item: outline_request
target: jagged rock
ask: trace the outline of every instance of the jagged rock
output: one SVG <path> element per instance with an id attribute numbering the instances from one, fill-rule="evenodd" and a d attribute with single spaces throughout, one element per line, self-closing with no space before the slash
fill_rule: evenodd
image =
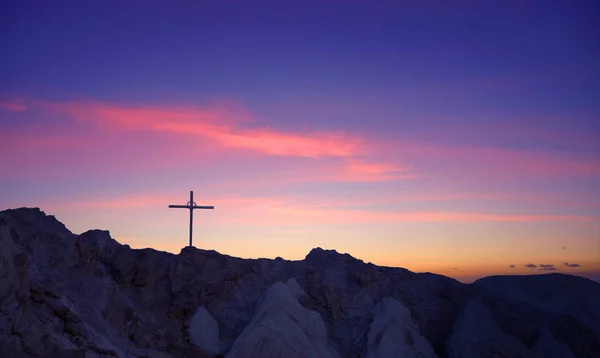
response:
<path id="1" fill-rule="evenodd" d="M 396 300 L 392 298 L 383 298 L 377 305 L 374 310 L 374 320 L 371 325 L 368 337 L 368 353 L 367 358 L 404 357 L 409 358 L 415 357 L 432 358 L 437 357 L 428 341 L 421 335 L 418 328 L 413 321 L 410 312 L 406 307 Z"/>
<path id="2" fill-rule="evenodd" d="M 253 319 L 242 333 L 236 340 L 226 357 L 236 358 L 251 357 L 263 357 L 267 358 L 284 357 L 305 357 L 334 358 L 339 356 L 335 350 L 329 346 L 326 329 L 320 314 L 302 307 L 298 301 L 298 297 L 303 293 L 295 280 L 291 279 L 285 284 L 279 282 L 269 287 L 261 299 Z"/>
<path id="3" fill-rule="evenodd" d="M 150 249 L 134 250 L 113 240 L 107 231 L 91 230 L 76 236 L 61 223 L 36 208 L 0 211 L 0 357 L 184 357 L 247 356 L 326 357 L 380 357 L 384 356 L 431 357 L 551 357 L 597 357 L 600 350 L 600 284 L 568 275 L 530 276 L 522 280 L 512 277 L 488 278 L 469 285 L 438 275 L 413 273 L 402 268 L 379 267 L 333 250 L 313 249 L 302 261 L 270 260 L 245 260 L 187 246 L 178 256 Z"/>

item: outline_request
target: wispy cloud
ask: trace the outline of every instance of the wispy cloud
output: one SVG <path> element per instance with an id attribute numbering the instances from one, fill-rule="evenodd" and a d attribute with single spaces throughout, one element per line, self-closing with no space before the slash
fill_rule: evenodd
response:
<path id="1" fill-rule="evenodd" d="M 541 264 L 537 265 L 533 264 L 528 264 L 522 265 L 526 268 L 531 269 L 535 269 L 543 271 L 549 271 L 560 270 L 553 264 Z M 581 266 L 578 264 L 570 264 L 567 262 L 563 262 L 563 265 L 567 267 L 577 268 Z M 509 265 L 510 268 L 515 268 L 515 265 Z"/>
<path id="2" fill-rule="evenodd" d="M 538 270 L 543 271 L 551 271 L 558 270 L 555 266 L 554 264 L 539 264 L 538 266 Z"/>
<path id="3" fill-rule="evenodd" d="M 238 106 L 198 106 L 166 107 L 162 106 L 132 107 L 88 101 L 86 102 L 48 103 L 50 107 L 67 112 L 75 119 L 111 129 L 130 131 L 148 131 L 200 136 L 216 142 L 225 147 L 259 151 L 270 155 L 293 156 L 316 158 L 328 156 L 341 157 L 352 157 L 361 154 L 364 144 L 360 138 L 334 132 L 323 131 L 304 133 L 286 132 L 267 127 L 245 127 L 240 124 L 254 121 L 249 112 Z"/>
<path id="4" fill-rule="evenodd" d="M 341 166 L 332 176 L 331 178 L 339 181 L 350 181 L 373 182 L 390 181 L 394 180 L 407 179 L 418 177 L 417 175 L 406 167 L 400 166 L 394 163 L 371 163 L 360 160 L 349 160 L 346 165 Z"/>
<path id="5" fill-rule="evenodd" d="M 4 107 L 16 110 L 42 109 L 65 115 L 88 129 L 83 133 L 63 134 L 59 137 L 65 143 L 85 143 L 84 150 L 89 152 L 91 147 L 115 152 L 110 163 L 116 163 L 122 156 L 127 162 L 127 166 L 135 166 L 137 162 L 145 163 L 145 158 L 157 158 L 154 162 L 166 165 L 180 165 L 192 159 L 230 155 L 240 158 L 272 158 L 283 157 L 296 161 L 304 161 L 302 173 L 298 175 L 288 175 L 284 180 L 378 182 L 442 176 L 450 178 L 455 175 L 481 181 L 533 178 L 549 178 L 571 176 L 600 175 L 600 161 L 591 157 L 576 158 L 550 153 L 498 148 L 462 147 L 441 143 L 435 144 L 393 140 L 384 136 L 370 137 L 357 133 L 329 130 L 316 130 L 295 131 L 261 125 L 260 120 L 244 107 L 234 102 L 221 102 L 204 105 L 127 105 L 87 100 L 64 102 L 34 101 L 16 101 L 3 101 Z M 10 137 L 33 138 L 27 143 L 13 140 L 14 151 L 18 152 L 20 148 L 33 144 L 41 152 L 52 144 L 28 133 L 10 133 Z M 87 162 L 99 161 L 98 157 L 106 153 L 86 153 Z M 595 203 L 572 203 L 574 198 L 561 199 L 571 205 L 585 205 L 595 207 Z M 127 157 L 133 148 L 139 152 L 132 155 L 136 160 Z M 548 199 L 539 196 L 535 202 Z M 147 159 L 147 164 L 152 166 L 153 160 Z M 187 150 L 181 149 L 183 142 Z M 76 151 L 69 156 L 77 156 Z M 122 140 L 129 137 L 133 140 Z"/>
<path id="6" fill-rule="evenodd" d="M 337 131 L 289 131 L 260 125 L 250 112 L 241 106 L 228 102 L 203 106 L 193 105 L 156 105 L 130 106 L 92 101 L 53 102 L 43 101 L 32 101 L 28 107 L 61 113 L 75 120 L 81 128 L 79 132 L 65 133 L 47 132 L 42 134 L 24 133 L 10 133 L 9 138 L 25 138 L 9 142 L 14 152 L 19 152 L 21 148 L 32 150 L 32 145 L 40 152 L 51 148 L 57 143 L 69 144 L 76 143 L 86 151 L 98 146 L 121 154 L 110 157 L 112 162 L 121 158 L 126 159 L 129 166 L 135 166 L 138 161 L 127 159 L 125 155 L 137 147 L 150 153 L 156 152 L 157 161 L 164 157 L 166 163 L 181 163 L 181 158 L 231 155 L 238 158 L 288 157 L 292 160 L 304 159 L 302 175 L 287 175 L 291 179 L 298 180 L 374 182 L 389 181 L 413 178 L 417 176 L 411 169 L 395 160 L 382 160 L 377 156 L 376 143 L 360 136 Z M 96 161 L 96 154 L 85 156 L 88 161 Z M 74 150 L 70 157 L 75 157 L 81 152 Z M 49 134 L 57 139 L 45 139 Z M 186 152 L 180 155 L 185 144 Z M 109 156 L 103 151 L 104 158 Z M 132 138 L 122 140 L 116 138 Z"/>

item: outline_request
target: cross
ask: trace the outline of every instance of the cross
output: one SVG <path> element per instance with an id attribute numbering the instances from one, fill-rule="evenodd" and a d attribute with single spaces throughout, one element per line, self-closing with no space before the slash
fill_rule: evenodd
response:
<path id="1" fill-rule="evenodd" d="M 190 211 L 190 217 L 189 238 L 189 245 L 191 248 L 192 244 L 192 234 L 193 214 L 193 210 L 196 209 L 214 209 L 214 206 L 197 206 L 195 202 L 193 200 L 193 191 L 190 191 L 190 199 L 187 205 L 169 205 L 169 208 L 182 208 L 189 209 Z"/>

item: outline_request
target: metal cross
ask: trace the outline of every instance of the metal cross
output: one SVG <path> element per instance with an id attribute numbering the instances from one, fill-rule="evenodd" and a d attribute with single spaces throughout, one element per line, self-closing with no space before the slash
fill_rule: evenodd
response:
<path id="1" fill-rule="evenodd" d="M 190 217 L 189 238 L 189 245 L 191 248 L 192 244 L 192 237 L 193 215 L 193 210 L 196 209 L 214 209 L 214 206 L 197 206 L 195 202 L 193 200 L 193 191 L 190 191 L 190 199 L 187 205 L 169 205 L 169 208 L 182 208 L 189 209 L 190 211 Z"/>

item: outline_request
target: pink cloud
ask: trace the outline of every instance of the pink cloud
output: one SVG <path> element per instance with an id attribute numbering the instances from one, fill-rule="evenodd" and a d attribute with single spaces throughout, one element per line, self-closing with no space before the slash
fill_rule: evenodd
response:
<path id="1" fill-rule="evenodd" d="M 373 163 L 357 160 L 350 160 L 336 172 L 334 176 L 336 180 L 343 181 L 355 181 L 370 182 L 387 181 L 414 178 L 418 176 L 411 172 L 407 167 L 403 167 L 393 163 L 376 163 L 378 162 Z"/>
<path id="2" fill-rule="evenodd" d="M 348 158 L 340 160 L 323 160 L 314 162 L 307 165 L 298 165 L 288 169 L 280 176 L 265 178 L 266 182 L 291 184 L 295 183 L 316 182 L 325 182 L 329 181 L 340 182 L 382 182 L 411 179 L 420 177 L 407 167 L 396 164 L 392 162 L 378 161 L 370 161 Z"/>
<path id="3" fill-rule="evenodd" d="M 469 178 L 481 182 L 595 175 L 600 175 L 600 158 L 569 157 L 551 153 L 497 148 L 477 148 L 424 144 L 407 141 L 399 142 L 332 131 L 293 132 L 258 126 L 250 112 L 235 103 L 227 102 L 207 106 L 187 105 L 158 106 L 154 105 L 125 106 L 93 101 L 59 102 L 29 102 L 24 108 L 39 106 L 43 109 L 67 113 L 86 129 L 82 133 L 58 134 L 50 129 L 48 135 L 39 135 L 28 143 L 12 140 L 13 151 L 18 153 L 25 146 L 34 146 L 44 150 L 56 150 L 60 143 L 51 143 L 53 136 L 75 146 L 80 153 L 86 153 L 86 163 L 98 163 L 100 167 L 116 166 L 126 171 L 132 168 L 173 167 L 182 166 L 187 162 L 230 155 L 241 160 L 253 156 L 252 160 L 262 157 L 290 157 L 290 161 L 283 166 L 279 182 L 334 181 L 378 182 L 438 176 Z M 67 162 L 81 163 L 82 158 L 77 158 L 77 152 L 64 157 Z M 312 161 L 300 163 L 301 170 L 292 170 L 300 162 L 290 162 L 304 158 Z M 10 135 L 27 137 L 28 133 L 14 133 Z"/>
<path id="4" fill-rule="evenodd" d="M 350 138 L 341 134 L 322 132 L 307 134 L 297 134 L 283 133 L 269 129 L 260 128 L 262 129 L 240 130 L 235 132 L 217 131 L 213 133 L 222 145 L 237 148 L 258 150 L 268 154 L 275 155 L 296 156 L 314 158 L 319 158 L 324 156 L 345 157 L 350 157 L 359 153 L 361 144 L 359 140 L 355 138 Z"/>
<path id="5" fill-rule="evenodd" d="M 382 162 L 366 159 L 367 149 L 374 146 L 360 137 L 332 131 L 318 131 L 301 133 L 287 132 L 267 127 L 249 126 L 254 120 L 247 110 L 235 104 L 225 103 L 209 106 L 121 106 L 91 101 L 65 102 L 53 102 L 37 101 L 29 107 L 69 114 L 79 124 L 59 131 L 52 128 L 40 132 L 40 128 L 28 129 L 22 126 L 6 136 L 22 139 L 9 141 L 9 147 L 16 153 L 37 153 L 31 161 L 42 160 L 45 164 L 50 153 L 71 146 L 72 152 L 60 154 L 62 165 L 69 167 L 87 166 L 91 168 L 117 168 L 128 171 L 156 166 L 179 166 L 205 157 L 218 158 L 230 154 L 241 159 L 254 155 L 253 160 L 260 160 L 260 156 L 289 157 L 294 160 L 305 158 L 311 161 L 301 163 L 303 170 L 292 178 L 288 174 L 282 181 L 387 181 L 414 177 L 407 169 L 393 162 Z M 294 168 L 296 163 L 288 162 L 280 169 L 289 174 L 287 166 Z M 30 160 L 7 158 L 16 165 Z M 28 169 L 39 171 L 44 165 Z"/>
<path id="6" fill-rule="evenodd" d="M 350 137 L 340 133 L 325 132 L 301 133 L 288 133 L 264 127 L 246 128 L 239 126 L 239 122 L 250 122 L 251 118 L 247 111 L 239 108 L 189 106 L 172 108 L 160 107 L 128 107 L 92 102 L 72 102 L 70 103 L 48 103 L 49 107 L 68 112 L 76 119 L 111 129 L 134 131 L 148 131 L 174 133 L 184 135 L 196 135 L 216 142 L 225 147 L 255 150 L 271 155 L 294 156 L 316 158 L 327 156 L 342 157 L 350 157 L 360 153 L 362 144 L 360 138 Z"/>

